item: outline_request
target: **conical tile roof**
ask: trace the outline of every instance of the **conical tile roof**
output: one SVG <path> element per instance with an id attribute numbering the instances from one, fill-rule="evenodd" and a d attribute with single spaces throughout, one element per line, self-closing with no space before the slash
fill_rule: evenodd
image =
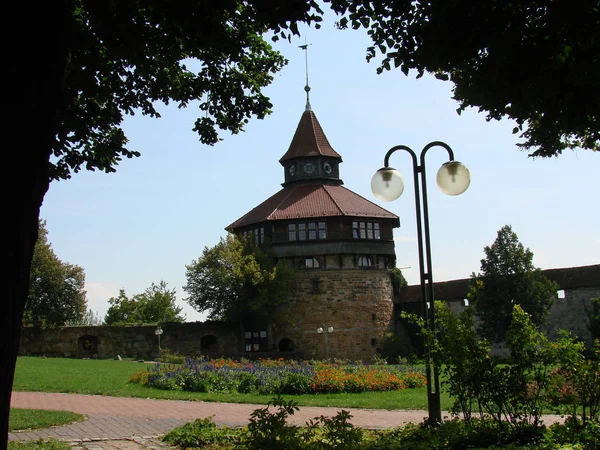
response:
<path id="1" fill-rule="evenodd" d="M 325 135 L 321 126 L 312 110 L 308 110 L 303 113 L 289 148 L 279 161 L 282 165 L 286 161 L 299 157 L 316 156 L 327 156 L 341 159 L 341 157 L 331 146 Z"/>

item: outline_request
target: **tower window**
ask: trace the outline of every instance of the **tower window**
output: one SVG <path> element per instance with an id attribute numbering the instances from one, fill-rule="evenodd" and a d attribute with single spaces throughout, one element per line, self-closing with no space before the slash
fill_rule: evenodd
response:
<path id="1" fill-rule="evenodd" d="M 288 241 L 295 241 L 299 240 L 302 241 L 307 240 L 327 239 L 327 233 L 326 222 L 311 222 L 307 223 L 288 224 Z"/>
<path id="2" fill-rule="evenodd" d="M 324 222 L 318 222 L 318 227 L 319 239 L 326 239 L 327 237 L 326 223 Z"/>
<path id="3" fill-rule="evenodd" d="M 242 235 L 246 237 L 250 240 L 250 242 L 254 241 L 254 245 L 258 245 L 266 243 L 265 242 L 265 232 L 264 227 L 259 228 L 261 229 L 247 230 L 242 233 Z"/>
<path id="4" fill-rule="evenodd" d="M 298 224 L 298 236 L 299 240 L 306 240 L 307 236 L 306 233 L 306 224 Z"/>
<path id="5" fill-rule="evenodd" d="M 352 223 L 353 233 L 353 239 L 381 239 L 381 231 L 380 224 L 375 222 L 359 222 L 357 221 Z"/>
<path id="6" fill-rule="evenodd" d="M 320 266 L 318 259 L 317 259 L 313 257 L 311 258 L 305 258 L 304 263 L 304 268 L 319 268 Z"/>
<path id="7" fill-rule="evenodd" d="M 308 224 L 309 232 L 309 240 L 313 240 L 317 239 L 317 224 L 315 223 L 310 223 Z"/>
<path id="8" fill-rule="evenodd" d="M 361 267 L 370 267 L 372 266 L 372 262 L 370 257 L 366 256 L 360 256 L 358 260 L 358 266 Z"/>

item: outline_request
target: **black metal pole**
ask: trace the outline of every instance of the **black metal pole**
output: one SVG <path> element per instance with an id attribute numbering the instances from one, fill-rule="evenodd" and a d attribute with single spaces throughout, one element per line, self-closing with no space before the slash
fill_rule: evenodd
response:
<path id="1" fill-rule="evenodd" d="M 415 203 L 420 276 L 423 317 L 430 336 L 426 336 L 425 343 L 428 414 L 428 424 L 433 425 L 442 424 L 439 375 L 439 369 L 436 356 L 432 349 L 436 337 L 435 314 L 435 303 L 432 268 L 428 208 L 425 163 L 425 155 L 429 149 L 435 146 L 440 146 L 446 149 L 450 158 L 450 162 L 454 160 L 453 150 L 446 144 L 439 141 L 433 141 L 424 147 L 420 155 L 420 165 L 418 164 L 415 152 L 407 146 L 402 145 L 394 147 L 387 152 L 384 161 L 384 167 L 389 167 L 389 159 L 392 153 L 398 150 L 405 150 L 411 155 L 413 163 L 413 170 L 415 190 Z"/>

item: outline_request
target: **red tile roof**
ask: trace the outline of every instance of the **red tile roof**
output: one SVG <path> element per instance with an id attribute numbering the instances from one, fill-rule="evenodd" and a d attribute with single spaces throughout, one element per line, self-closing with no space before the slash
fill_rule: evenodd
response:
<path id="1" fill-rule="evenodd" d="M 322 128 L 313 111 L 305 111 L 302 116 L 288 150 L 279 161 L 281 163 L 293 158 L 310 156 L 327 156 L 339 158 L 341 161 L 341 156 L 332 148 L 324 133 Z"/>
<path id="2" fill-rule="evenodd" d="M 559 289 L 573 289 L 585 287 L 595 287 L 600 285 L 600 264 L 583 266 L 565 268 L 547 269 L 541 271 L 545 276 L 558 284 Z M 437 282 L 434 283 L 434 294 L 436 299 L 443 300 L 454 300 L 466 298 L 471 278 Z M 420 301 L 421 297 L 421 289 L 420 285 L 413 285 L 403 287 L 397 300 L 400 302 L 409 302 Z"/>
<path id="3" fill-rule="evenodd" d="M 264 221 L 297 219 L 319 217 L 345 216 L 394 219 L 399 227 L 399 217 L 357 194 L 342 186 L 309 184 L 310 185 L 298 185 L 283 189 L 259 205 L 230 225 L 225 229 L 230 230 Z"/>

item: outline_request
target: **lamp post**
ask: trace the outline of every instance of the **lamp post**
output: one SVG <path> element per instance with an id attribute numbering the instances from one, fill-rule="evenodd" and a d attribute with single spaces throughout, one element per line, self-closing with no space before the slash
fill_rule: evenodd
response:
<path id="1" fill-rule="evenodd" d="M 155 334 L 158 338 L 158 346 L 159 354 L 160 356 L 161 348 L 161 336 L 163 333 L 163 331 L 159 325 L 155 331 Z"/>
<path id="2" fill-rule="evenodd" d="M 425 341 L 426 370 L 428 403 L 428 422 L 433 425 L 441 423 L 442 419 L 441 414 L 439 372 L 437 361 L 432 351 L 433 341 L 436 335 L 433 279 L 432 272 L 428 208 L 426 182 L 425 157 L 428 150 L 433 147 L 443 147 L 447 152 L 450 160 L 443 164 L 438 171 L 436 179 L 439 188 L 446 194 L 454 196 L 459 195 L 466 191 L 470 184 L 470 174 L 467 168 L 462 163 L 455 161 L 452 149 L 445 143 L 438 141 L 434 141 L 423 147 L 418 160 L 416 153 L 409 147 L 402 145 L 392 147 L 386 154 L 384 160 L 384 167 L 376 172 L 371 181 L 371 189 L 376 198 L 383 201 L 393 201 L 401 195 L 404 189 L 404 182 L 399 172 L 389 166 L 389 158 L 395 151 L 404 150 L 412 156 L 415 194 L 416 217 L 420 273 L 421 294 L 424 320 L 429 333 Z"/>
<path id="3" fill-rule="evenodd" d="M 319 334 L 323 334 L 324 336 L 325 343 L 326 349 L 326 359 L 329 360 L 329 350 L 328 335 L 334 331 L 333 327 L 329 325 L 328 326 L 324 325 L 321 327 L 317 328 L 317 333 Z"/>

